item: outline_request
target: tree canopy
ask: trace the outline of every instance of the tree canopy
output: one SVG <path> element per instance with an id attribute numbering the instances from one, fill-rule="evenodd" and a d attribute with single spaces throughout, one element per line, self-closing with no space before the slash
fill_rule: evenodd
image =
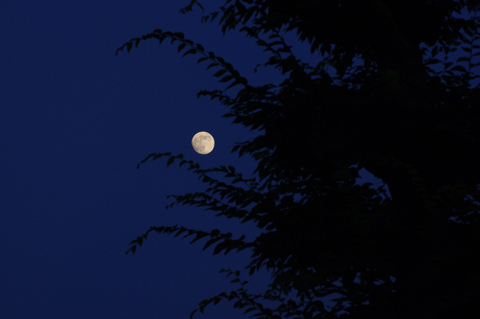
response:
<path id="1" fill-rule="evenodd" d="M 182 33 L 157 30 L 129 41 L 116 51 L 130 50 L 144 40 L 171 41 L 183 55 L 200 55 L 198 63 L 207 62 L 224 89 L 199 91 L 198 96 L 207 96 L 224 104 L 229 110 L 224 116 L 259 133 L 257 137 L 237 144 L 231 151 L 256 159 L 258 165 L 254 176 L 246 178 L 229 165 L 206 169 L 180 155 L 153 152 L 144 161 L 168 156 L 167 165 L 177 162 L 199 176 L 206 185 L 204 192 L 173 196 L 173 205 L 191 205 L 214 211 L 218 217 L 237 218 L 240 222 L 253 221 L 262 232 L 253 242 L 216 230 L 198 230 L 175 226 L 153 227 L 133 241 L 128 252 L 134 253 L 150 232 L 181 235 L 197 240 L 205 238 L 204 249 L 214 246 L 214 253 L 249 250 L 253 253 L 246 270 L 250 275 L 264 267 L 273 273 L 270 288 L 262 295 L 251 295 L 241 279 L 242 271 L 227 271 L 240 288 L 202 301 L 198 309 L 223 300 L 236 300 L 233 306 L 259 318 L 468 318 L 480 315 L 480 233 L 479 194 L 480 174 L 480 92 L 477 85 L 480 50 L 477 10 L 479 2 L 470 0 L 295 0 L 227 0 L 219 10 L 205 15 L 201 22 L 217 21 L 223 32 L 243 32 L 271 55 L 258 66 L 273 67 L 281 74 L 281 82 L 252 86 L 233 65 L 185 37 Z M 315 65 L 296 58 L 283 36 L 290 32 L 296 33 L 299 40 L 309 44 Z M 355 183 L 361 169 L 365 169 L 384 182 L 379 186 Z M 323 299 L 334 292 L 339 295 L 332 310 L 324 306 Z M 182 13 L 204 8 L 198 1 L 192 0 Z M 232 96 L 226 91 L 233 87 L 239 88 Z"/>

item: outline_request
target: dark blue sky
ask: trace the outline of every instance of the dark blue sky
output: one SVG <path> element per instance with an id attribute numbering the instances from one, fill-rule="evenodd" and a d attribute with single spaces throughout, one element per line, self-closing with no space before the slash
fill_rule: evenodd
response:
<path id="1" fill-rule="evenodd" d="M 205 167 L 232 165 L 246 172 L 253 170 L 252 162 L 229 152 L 235 143 L 246 140 L 253 134 L 221 117 L 226 111 L 218 102 L 195 98 L 198 90 L 222 88 L 205 64 L 196 64 L 197 56 L 182 57 L 166 40 L 160 48 L 156 41 L 140 43 L 140 48 L 114 56 L 116 49 L 131 38 L 150 32 L 157 28 L 180 32 L 230 62 L 254 84 L 281 80 L 275 71 L 254 75 L 252 70 L 268 56 L 243 34 L 228 33 L 224 38 L 217 24 L 200 24 L 201 12 L 182 15 L 177 12 L 190 1 L 110 1 L 26 1 L 19 0 L 3 3 L 0 17 L 2 49 L 0 53 L 1 96 L 0 123 L 0 318 L 187 318 L 198 302 L 217 293 L 235 288 L 219 273 L 220 267 L 242 269 L 248 261 L 248 254 L 212 257 L 212 251 L 201 252 L 201 244 L 191 245 L 176 238 L 152 234 L 135 256 L 124 254 L 130 241 L 153 225 L 181 225 L 206 230 L 217 228 L 237 234 L 256 232 L 249 226 L 239 226 L 236 222 L 214 219 L 211 214 L 187 207 L 164 210 L 169 201 L 165 195 L 201 190 L 202 185 L 193 174 L 177 167 L 166 168 L 164 160 L 150 161 L 137 170 L 136 164 L 152 152 L 181 153 Z M 214 151 L 206 156 L 197 155 L 190 146 L 191 137 L 198 131 L 209 131 L 217 141 Z M 245 318 L 227 304 L 206 309 L 205 318 Z M 257 288 L 266 282 L 267 275 L 250 278 Z M 208 13 L 224 1 L 206 1 Z"/>
<path id="2" fill-rule="evenodd" d="M 166 211 L 164 207 L 171 202 L 165 195 L 201 190 L 202 185 L 192 173 L 174 166 L 167 168 L 164 160 L 148 162 L 137 171 L 136 164 L 151 152 L 171 152 L 199 162 L 204 167 L 229 164 L 246 171 L 253 169 L 251 161 L 229 153 L 235 142 L 245 141 L 252 134 L 220 117 L 226 111 L 219 103 L 195 97 L 198 90 L 220 88 L 206 64 L 196 64 L 197 56 L 182 58 L 167 41 L 160 48 L 155 41 L 142 43 L 138 49 L 115 56 L 116 49 L 131 38 L 159 29 L 184 32 L 186 36 L 226 59 L 250 76 L 256 63 L 261 63 L 262 51 L 242 35 L 231 33 L 224 38 L 216 24 L 200 24 L 201 12 L 182 15 L 177 12 L 190 1 L 19 1 L 3 3 L 0 15 L 2 47 L 0 54 L 1 71 L 0 150 L 0 318 L 187 318 L 198 302 L 217 293 L 234 288 L 219 271 L 221 267 L 242 269 L 248 260 L 246 255 L 212 256 L 212 251 L 201 252 L 201 244 L 191 245 L 176 238 L 152 234 L 135 256 L 124 254 L 130 241 L 145 232 L 149 226 L 178 224 L 205 230 L 221 228 L 241 235 L 246 228 L 231 222 L 215 219 L 198 209 L 182 207 Z M 195 132 L 206 130 L 215 137 L 216 147 L 211 154 L 202 157 L 193 151 L 190 142 Z M 209 318 L 241 318 L 240 312 L 227 305 L 207 308 Z"/>

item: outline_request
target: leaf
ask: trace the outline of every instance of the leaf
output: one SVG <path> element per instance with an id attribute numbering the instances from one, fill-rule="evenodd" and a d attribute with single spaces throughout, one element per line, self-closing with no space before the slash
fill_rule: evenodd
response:
<path id="1" fill-rule="evenodd" d="M 209 235 L 206 233 L 197 233 L 196 236 L 190 243 L 191 244 Z"/>
<path id="2" fill-rule="evenodd" d="M 238 308 L 240 309 L 246 306 L 248 304 L 245 304 L 241 299 L 237 301 L 236 301 L 233 306 L 234 308 Z"/>
<path id="3" fill-rule="evenodd" d="M 176 157 L 172 156 L 168 159 L 167 163 L 167 167 L 173 163 L 175 159 L 175 158 Z"/>
<path id="4" fill-rule="evenodd" d="M 184 40 L 184 34 L 180 32 L 175 32 L 177 33 L 172 33 L 172 36 L 177 38 L 181 40 Z"/>
<path id="5" fill-rule="evenodd" d="M 179 52 L 185 48 L 186 47 L 186 43 L 181 43 L 178 47 L 177 53 L 178 52 Z"/>
<path id="6" fill-rule="evenodd" d="M 183 58 L 184 57 L 189 54 L 196 54 L 197 52 L 196 50 L 192 48 L 193 49 L 190 49 L 183 54 Z"/>
<path id="7" fill-rule="evenodd" d="M 175 233 L 174 237 L 176 237 L 185 232 L 186 230 L 187 232 L 187 229 L 182 227 Z"/>
<path id="8" fill-rule="evenodd" d="M 207 241 L 204 246 L 202 250 L 205 250 L 213 244 L 221 239 L 222 238 L 215 237 L 217 238 L 212 238 Z"/>
<path id="9" fill-rule="evenodd" d="M 212 76 L 216 77 L 219 77 L 225 73 L 226 73 L 226 70 L 223 69 L 218 71 Z"/>
<path id="10" fill-rule="evenodd" d="M 470 59 L 466 57 L 459 57 L 457 60 L 457 62 L 470 62 Z"/>
<path id="11" fill-rule="evenodd" d="M 179 167 L 182 167 L 186 162 L 187 164 L 187 160 L 183 160 L 179 163 Z"/>
<path id="12" fill-rule="evenodd" d="M 220 243 L 214 248 L 213 256 L 214 255 L 216 255 L 220 253 L 224 248 L 222 244 L 224 244 L 224 242 Z"/>
<path id="13" fill-rule="evenodd" d="M 229 63 L 225 63 L 227 62 L 221 57 L 216 57 L 217 61 L 219 61 L 222 65 L 226 65 Z"/>
<path id="14" fill-rule="evenodd" d="M 224 83 L 229 81 L 235 77 L 231 75 L 226 75 L 228 76 L 224 76 L 221 80 L 220 78 L 219 82 Z"/>
<path id="15" fill-rule="evenodd" d="M 460 65 L 457 65 L 450 69 L 452 71 L 459 71 L 463 73 L 466 73 L 467 72 L 465 68 L 466 67 L 464 67 Z"/>
<path id="16" fill-rule="evenodd" d="M 219 12 L 214 12 L 209 16 L 211 17 L 210 20 L 211 22 L 218 16 Z"/>
<path id="17" fill-rule="evenodd" d="M 162 34 L 159 39 L 159 44 L 160 46 L 162 42 L 166 39 L 166 35 L 164 34 Z"/>
<path id="18" fill-rule="evenodd" d="M 239 84 L 241 84 L 241 82 L 239 81 L 236 81 L 232 82 L 228 87 L 227 86 L 225 90 L 227 90 Z"/>
<path id="19" fill-rule="evenodd" d="M 242 145 L 238 145 L 238 144 L 234 146 L 231 151 L 232 153 L 238 150 L 241 146 Z"/>

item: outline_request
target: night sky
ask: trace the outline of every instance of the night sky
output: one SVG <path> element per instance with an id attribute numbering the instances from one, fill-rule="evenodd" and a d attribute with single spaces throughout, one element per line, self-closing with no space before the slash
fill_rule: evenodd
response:
<path id="1" fill-rule="evenodd" d="M 218 271 L 222 268 L 242 269 L 248 262 L 249 253 L 213 256 L 213 249 L 201 252 L 202 242 L 189 246 L 189 241 L 153 233 L 135 255 L 125 253 L 131 241 L 154 225 L 180 225 L 208 231 L 218 228 L 238 236 L 246 232 L 250 237 L 258 233 L 251 225 L 240 225 L 235 221 L 212 218 L 213 214 L 189 207 L 164 208 L 172 201 L 165 196 L 203 190 L 203 184 L 190 172 L 175 165 L 166 168 L 166 159 L 145 162 L 137 171 L 136 165 L 152 152 L 170 152 L 198 162 L 204 168 L 231 164 L 240 171 L 251 172 L 254 167 L 252 160 L 230 153 L 235 142 L 243 142 L 255 134 L 221 117 L 227 111 L 219 102 L 195 97 L 199 90 L 225 88 L 212 76 L 214 69 L 206 70 L 207 63 L 197 64 L 198 55 L 183 58 L 167 40 L 159 47 L 156 40 L 141 43 L 138 49 L 115 56 L 116 49 L 129 40 L 158 29 L 183 32 L 185 36 L 233 64 L 252 84 L 281 83 L 281 74 L 269 69 L 253 73 L 254 66 L 269 57 L 253 41 L 238 33 L 222 34 L 216 23 L 200 24 L 200 10 L 182 16 L 178 10 L 191 1 L 111 1 L 27 1 L 17 0 L 3 3 L 0 12 L 1 35 L 0 66 L 1 83 L 0 126 L 0 318 L 187 318 L 198 302 L 220 292 L 237 289 Z M 190 140 L 197 131 L 207 131 L 215 137 L 215 149 L 208 155 L 195 154 Z M 223 303 L 206 309 L 204 318 L 246 318 L 239 311 Z M 268 274 L 250 277 L 253 291 L 267 282 Z M 206 12 L 210 12 L 222 5 L 223 1 L 205 1 Z"/>

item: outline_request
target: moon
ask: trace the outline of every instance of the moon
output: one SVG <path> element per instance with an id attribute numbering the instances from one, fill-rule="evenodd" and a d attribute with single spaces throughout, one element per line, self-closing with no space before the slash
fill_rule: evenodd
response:
<path id="1" fill-rule="evenodd" d="M 202 131 L 195 134 L 192 139 L 192 145 L 195 151 L 200 154 L 205 155 L 210 153 L 214 148 L 215 142 L 213 136 L 207 132 Z"/>

